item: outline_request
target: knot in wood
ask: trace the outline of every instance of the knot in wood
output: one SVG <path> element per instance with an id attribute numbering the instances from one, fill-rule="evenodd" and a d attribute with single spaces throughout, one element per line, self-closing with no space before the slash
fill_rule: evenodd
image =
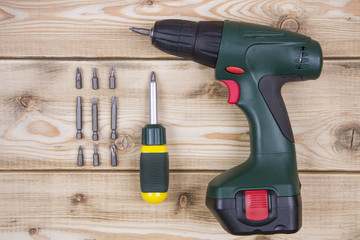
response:
<path id="1" fill-rule="evenodd" d="M 21 96 L 23 97 L 19 97 L 18 100 L 20 105 L 25 108 L 28 108 L 30 104 L 31 99 L 32 101 L 32 96 Z"/>
<path id="2" fill-rule="evenodd" d="M 205 88 L 205 92 L 210 96 L 223 96 L 227 93 L 226 90 L 222 84 L 218 82 L 214 82 L 207 84 Z"/>
<path id="3" fill-rule="evenodd" d="M 130 148 L 130 147 L 134 145 L 133 142 L 132 137 L 128 135 L 119 135 L 117 139 L 115 140 L 115 144 L 116 148 L 120 150 L 125 151 Z"/>
<path id="4" fill-rule="evenodd" d="M 280 24 L 280 28 L 286 30 L 294 32 L 298 32 L 299 28 L 300 28 L 300 24 L 297 19 L 293 18 L 285 18 Z"/>
<path id="5" fill-rule="evenodd" d="M 145 2 L 149 5 L 153 5 L 154 1 L 152 0 L 146 0 Z"/>
<path id="6" fill-rule="evenodd" d="M 38 229 L 34 228 L 30 228 L 29 231 L 29 235 L 33 235 L 37 234 Z"/>
<path id="7" fill-rule="evenodd" d="M 26 110 L 30 110 L 35 109 L 41 111 L 41 109 L 39 105 L 40 104 L 40 100 L 36 97 L 35 97 L 28 95 L 23 95 L 25 96 L 20 96 L 15 98 L 15 102 L 19 102 L 18 103 L 22 108 Z"/>
<path id="8" fill-rule="evenodd" d="M 353 126 L 355 127 L 351 127 L 344 129 L 342 129 L 339 133 L 339 140 L 342 146 L 347 149 L 352 151 L 356 151 L 359 148 L 360 144 L 360 130 L 359 126 Z"/>
<path id="9" fill-rule="evenodd" d="M 179 197 L 178 198 L 178 207 L 181 209 L 185 209 L 191 204 L 191 200 L 190 195 L 189 193 L 180 193 Z"/>
<path id="10" fill-rule="evenodd" d="M 85 202 L 86 199 L 84 194 L 80 193 L 77 193 L 72 196 L 72 200 L 73 204 L 78 204 L 84 202 Z"/>

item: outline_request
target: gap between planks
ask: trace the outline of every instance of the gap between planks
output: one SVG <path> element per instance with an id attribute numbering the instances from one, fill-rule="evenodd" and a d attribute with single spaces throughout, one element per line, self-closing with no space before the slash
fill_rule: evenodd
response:
<path id="1" fill-rule="evenodd" d="M 56 61 L 170 61 L 192 61 L 192 60 L 184 58 L 172 56 L 166 57 L 148 57 L 150 58 L 142 57 L 35 57 L 18 57 L 4 56 L 0 56 L 0 61 L 19 61 L 24 60 L 47 61 L 51 60 Z M 325 61 L 355 61 L 360 60 L 360 56 L 358 57 L 343 56 L 341 57 L 323 57 L 324 62 Z"/>
<path id="2" fill-rule="evenodd" d="M 98 170 L 92 170 L 88 169 L 80 170 L 65 170 L 41 169 L 37 170 L 35 169 L 13 170 L 0 170 L 0 174 L 23 173 L 31 174 L 42 173 L 67 173 L 65 174 L 72 173 L 84 174 L 95 173 L 93 174 L 109 173 L 128 174 L 139 173 L 139 170 L 102 170 L 104 169 Z M 341 170 L 333 171 L 335 170 L 330 171 L 308 170 L 302 170 L 297 172 L 300 174 L 320 174 L 327 175 L 336 174 L 341 175 L 356 174 L 360 174 L 360 170 L 358 171 L 339 171 Z M 169 173 L 175 174 L 178 173 L 183 173 L 194 174 L 199 173 L 199 174 L 203 173 L 210 174 L 219 174 L 224 172 L 224 170 L 169 170 Z"/>

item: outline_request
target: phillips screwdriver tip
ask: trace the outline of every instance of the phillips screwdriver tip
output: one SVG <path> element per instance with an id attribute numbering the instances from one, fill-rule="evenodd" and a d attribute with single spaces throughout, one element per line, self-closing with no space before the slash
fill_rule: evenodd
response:
<path id="1" fill-rule="evenodd" d="M 110 73 L 109 81 L 110 87 L 109 85 L 110 89 L 115 89 L 115 79 L 114 68 L 111 68 Z"/>
<path id="2" fill-rule="evenodd" d="M 148 29 L 140 28 L 132 27 L 128 29 L 131 30 L 129 31 L 136 33 L 143 34 L 141 35 L 146 35 L 152 37 L 152 29 Z"/>
<path id="3" fill-rule="evenodd" d="M 81 89 L 82 87 L 82 82 L 81 71 L 79 67 L 77 67 L 76 74 L 76 87 L 77 89 Z"/>
<path id="4" fill-rule="evenodd" d="M 77 159 L 77 165 L 79 166 L 83 166 L 84 164 L 84 159 L 82 146 L 79 146 L 78 154 Z"/>
<path id="5" fill-rule="evenodd" d="M 117 166 L 117 159 L 115 145 L 113 145 L 110 147 L 111 153 L 111 164 L 113 167 Z"/>

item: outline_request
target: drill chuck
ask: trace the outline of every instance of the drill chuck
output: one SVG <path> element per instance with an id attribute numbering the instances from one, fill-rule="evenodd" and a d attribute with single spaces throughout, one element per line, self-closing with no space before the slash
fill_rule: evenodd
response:
<path id="1" fill-rule="evenodd" d="M 224 22 L 220 21 L 205 21 L 195 22 L 183 20 L 175 20 L 171 19 L 167 20 L 157 21 L 152 29 L 150 30 L 139 28 L 130 28 L 131 31 L 139 33 L 139 34 L 148 35 L 152 38 L 152 43 L 156 48 L 169 54 L 190 59 L 201 64 L 214 68 L 216 64 L 221 40 Z"/>

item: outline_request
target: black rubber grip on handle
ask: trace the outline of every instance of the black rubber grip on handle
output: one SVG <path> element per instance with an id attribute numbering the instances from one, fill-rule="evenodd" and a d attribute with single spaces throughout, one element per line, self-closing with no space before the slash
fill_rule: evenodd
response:
<path id="1" fill-rule="evenodd" d="M 259 88 L 262 95 L 280 129 L 283 134 L 290 142 L 294 143 L 294 139 L 288 114 L 283 99 L 281 95 L 281 89 L 284 84 L 288 82 L 298 81 L 302 81 L 302 78 L 298 75 L 269 75 L 262 78 L 259 83 Z"/>
<path id="2" fill-rule="evenodd" d="M 141 192 L 167 192 L 168 188 L 169 180 L 169 157 L 167 152 L 163 152 L 161 153 L 141 153 L 140 160 L 140 174 Z"/>

